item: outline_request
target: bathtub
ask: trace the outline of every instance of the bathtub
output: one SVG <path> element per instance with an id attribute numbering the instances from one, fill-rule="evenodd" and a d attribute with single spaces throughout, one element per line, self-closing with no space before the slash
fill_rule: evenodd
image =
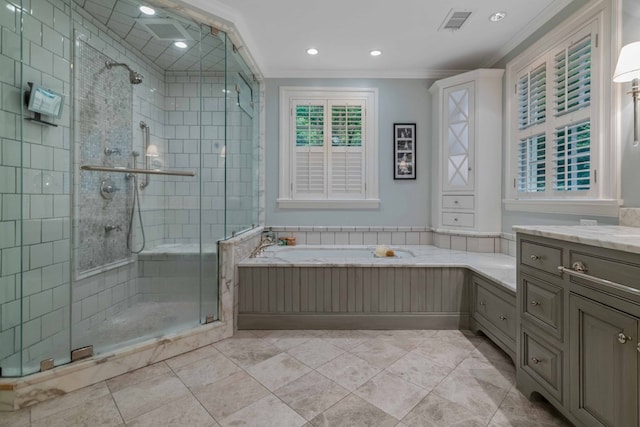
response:
<path id="1" fill-rule="evenodd" d="M 296 261 L 308 261 L 330 259 L 365 259 L 369 260 L 377 258 L 384 259 L 412 258 L 416 255 L 411 251 L 406 249 L 390 248 L 394 250 L 394 257 L 376 257 L 375 252 L 376 246 L 361 247 L 363 246 L 347 247 L 323 246 L 269 246 L 257 257 L 268 258 L 278 258 L 283 260 Z"/>
<path id="2" fill-rule="evenodd" d="M 397 256 L 378 258 L 374 257 L 375 246 L 312 246 L 303 245 L 294 247 L 280 246 L 268 247 L 256 257 L 243 260 L 238 266 L 239 277 L 238 292 L 238 329 L 464 329 L 468 327 L 469 308 L 468 269 L 446 260 L 451 257 L 450 251 L 429 246 L 399 247 L 391 246 Z"/>

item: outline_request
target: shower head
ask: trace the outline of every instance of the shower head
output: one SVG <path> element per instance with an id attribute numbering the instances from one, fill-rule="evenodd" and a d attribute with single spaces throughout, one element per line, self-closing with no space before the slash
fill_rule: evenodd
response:
<path id="1" fill-rule="evenodd" d="M 110 69 L 115 66 L 121 66 L 126 68 L 129 72 L 129 79 L 131 84 L 138 84 L 142 83 L 143 79 L 143 75 L 131 69 L 127 64 L 123 63 L 116 63 L 109 61 L 105 61 L 105 65 L 107 69 Z"/>

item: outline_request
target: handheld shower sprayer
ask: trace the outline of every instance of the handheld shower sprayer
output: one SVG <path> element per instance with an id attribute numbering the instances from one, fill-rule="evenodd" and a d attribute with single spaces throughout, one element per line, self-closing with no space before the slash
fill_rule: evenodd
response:
<path id="1" fill-rule="evenodd" d="M 107 69 L 111 69 L 112 67 L 117 66 L 125 67 L 129 72 L 129 79 L 131 84 L 138 84 L 142 83 L 143 79 L 143 75 L 133 70 L 125 63 L 116 63 L 109 61 L 105 61 L 105 65 Z"/>

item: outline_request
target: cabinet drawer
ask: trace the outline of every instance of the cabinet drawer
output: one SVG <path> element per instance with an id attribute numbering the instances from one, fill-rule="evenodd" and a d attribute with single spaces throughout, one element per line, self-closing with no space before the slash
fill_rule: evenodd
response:
<path id="1" fill-rule="evenodd" d="M 555 348 L 544 340 L 535 337 L 522 330 L 522 348 L 520 365 L 523 370 L 533 378 L 559 401 L 562 401 L 562 351 Z"/>
<path id="2" fill-rule="evenodd" d="M 448 209 L 474 209 L 474 195 L 444 195 L 442 203 L 443 208 Z"/>
<path id="3" fill-rule="evenodd" d="M 530 321 L 543 330 L 560 340 L 562 339 L 563 325 L 563 289 L 559 287 L 546 282 L 523 275 L 522 278 L 522 308 L 523 318 Z"/>
<path id="4" fill-rule="evenodd" d="M 474 308 L 477 316 L 482 323 L 488 323 L 507 336 L 510 340 L 515 341 L 516 333 L 515 299 L 510 298 L 506 299 L 499 295 L 491 289 L 491 285 L 486 284 L 482 281 L 474 277 L 473 282 L 475 299 L 474 304 Z"/>
<path id="5" fill-rule="evenodd" d="M 586 273 L 590 276 L 603 279 L 630 287 L 636 289 L 640 289 L 640 265 L 629 262 L 623 262 L 622 260 L 609 258 L 605 256 L 600 256 L 572 250 L 569 255 L 569 265 L 579 262 L 583 264 L 586 269 Z M 579 279 L 572 277 L 571 281 L 576 281 L 584 284 L 591 285 L 591 281 L 587 279 Z M 608 288 L 607 291 L 612 291 Z"/>
<path id="6" fill-rule="evenodd" d="M 464 227 L 470 227 L 470 228 L 474 226 L 474 214 L 470 213 L 446 212 L 442 212 L 442 221 L 443 225 L 447 226 Z"/>
<path id="7" fill-rule="evenodd" d="M 562 265 L 562 249 L 558 247 L 540 244 L 524 240 L 521 240 L 520 253 L 520 263 L 541 271 L 557 276 L 561 275 L 557 268 Z"/>

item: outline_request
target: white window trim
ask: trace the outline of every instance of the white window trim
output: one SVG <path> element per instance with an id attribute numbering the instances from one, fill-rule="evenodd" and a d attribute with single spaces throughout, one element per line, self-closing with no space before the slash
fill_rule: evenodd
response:
<path id="1" fill-rule="evenodd" d="M 620 119 L 617 113 L 621 104 L 621 91 L 613 86 L 611 79 L 620 45 L 620 0 L 595 0 L 578 11 L 562 24 L 547 34 L 506 65 L 506 85 L 507 91 L 504 127 L 505 141 L 504 208 L 510 211 L 592 215 L 618 217 L 619 207 L 624 203 L 620 198 Z M 517 72 L 550 51 L 558 44 L 562 42 L 594 20 L 598 20 L 598 41 L 602 66 L 597 86 L 601 88 L 597 96 L 600 107 L 594 114 L 595 119 L 599 125 L 592 146 L 599 154 L 592 168 L 597 169 L 597 180 L 593 197 L 535 198 L 537 197 L 519 198 L 517 190 L 513 184 L 517 174 L 517 146 L 514 142 L 515 134 L 513 123 L 517 118 L 513 116 L 514 98 L 511 93 L 517 82 Z"/>
<path id="2" fill-rule="evenodd" d="M 279 195 L 277 202 L 279 208 L 304 209 L 377 209 L 380 204 L 378 188 L 378 88 L 332 87 L 280 87 L 279 130 Z M 366 98 L 367 118 L 365 124 L 367 137 L 365 151 L 365 199 L 299 199 L 293 198 L 292 189 L 292 156 L 294 144 L 290 139 L 291 102 L 297 98 L 326 100 L 328 98 L 340 98 L 344 99 L 349 97 Z"/>

